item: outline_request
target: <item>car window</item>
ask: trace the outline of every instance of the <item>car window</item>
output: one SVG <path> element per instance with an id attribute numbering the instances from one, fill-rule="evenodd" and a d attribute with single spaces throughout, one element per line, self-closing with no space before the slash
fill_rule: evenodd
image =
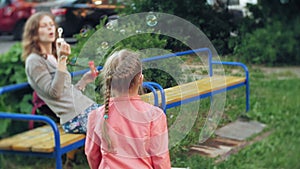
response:
<path id="1" fill-rule="evenodd" d="M 38 2 L 36 3 L 46 2 L 57 1 L 55 0 L 25 0 L 25 2 Z"/>
<path id="2" fill-rule="evenodd" d="M 97 5 L 101 5 L 114 4 L 114 2 L 117 0 L 76 0 L 75 2 L 76 4 L 85 3 L 90 3 L 91 4 L 92 3 Z M 70 0 L 68 1 L 73 1 L 71 0 Z"/>
<path id="3" fill-rule="evenodd" d="M 240 5 L 240 4 L 239 0 L 229 0 L 231 1 L 225 0 L 221 0 L 222 3 L 227 4 L 228 2 L 228 5 Z"/>
<path id="4" fill-rule="evenodd" d="M 68 2 L 72 2 L 76 0 L 28 0 L 26 1 L 40 2 L 52 2 L 59 1 Z"/>
<path id="5" fill-rule="evenodd" d="M 230 2 L 229 0 L 229 5 L 239 5 L 240 4 L 239 0 L 231 0 Z"/>
<path id="6" fill-rule="evenodd" d="M 122 0 L 91 0 L 92 2 L 92 3 L 100 5 L 117 5 L 115 4 L 120 3 L 124 1 Z"/>

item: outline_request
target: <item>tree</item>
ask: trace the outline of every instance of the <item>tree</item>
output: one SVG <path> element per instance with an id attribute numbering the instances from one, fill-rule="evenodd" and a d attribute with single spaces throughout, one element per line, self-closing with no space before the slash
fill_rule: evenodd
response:
<path id="1" fill-rule="evenodd" d="M 196 26 L 202 31 L 206 34 L 206 35 L 211 41 L 219 53 L 220 54 L 227 54 L 233 51 L 227 46 L 230 38 L 230 32 L 235 29 L 235 24 L 231 22 L 231 16 L 226 10 L 222 10 L 218 12 L 213 10 L 212 6 L 207 4 L 206 0 L 163 0 L 165 1 L 157 0 L 132 0 L 124 10 L 123 12 L 127 14 L 142 12 L 149 12 L 149 11 L 166 13 L 178 16 L 190 22 Z M 171 43 L 172 48 L 178 48 L 175 43 Z"/>
<path id="2" fill-rule="evenodd" d="M 250 5 L 248 6 L 253 15 L 249 17 L 244 18 L 240 24 L 239 27 L 238 35 L 231 45 L 234 47 L 234 55 L 245 61 L 253 63 L 272 65 L 285 64 L 300 64 L 300 48 L 299 50 L 300 42 L 300 1 L 294 0 L 259 0 L 257 5 Z"/>

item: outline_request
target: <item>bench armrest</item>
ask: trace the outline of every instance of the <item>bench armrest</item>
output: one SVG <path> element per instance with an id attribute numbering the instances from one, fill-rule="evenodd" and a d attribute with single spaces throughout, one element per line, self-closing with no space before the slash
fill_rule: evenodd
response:
<path id="1" fill-rule="evenodd" d="M 247 82 L 249 78 L 249 71 L 246 65 L 242 63 L 238 62 L 233 62 L 219 61 L 213 61 L 210 63 L 218 65 L 222 65 L 237 66 L 242 67 L 245 72 L 245 75 Z"/>
<path id="2" fill-rule="evenodd" d="M 246 80 L 245 78 L 246 92 L 246 112 L 249 111 L 250 107 L 250 82 L 249 71 L 246 65 L 242 63 L 238 62 L 230 62 L 222 61 L 224 62 L 220 61 L 212 61 L 211 64 L 225 65 L 234 66 L 238 66 L 243 68 L 245 72 L 245 76 Z"/>
<path id="3" fill-rule="evenodd" d="M 21 120 L 27 120 L 40 121 L 45 123 L 51 126 L 51 127 L 53 131 L 55 143 L 55 147 L 56 151 L 60 151 L 61 147 L 60 146 L 60 136 L 58 127 L 54 121 L 50 118 L 46 116 L 38 115 L 23 114 L 17 113 L 4 112 L 0 112 L 0 119 L 4 119 Z"/>
<path id="4" fill-rule="evenodd" d="M 159 107 L 159 102 L 158 104 L 159 100 L 158 95 L 156 91 L 157 88 L 160 92 L 161 100 L 161 108 L 164 112 L 166 115 L 166 102 L 164 88 L 163 90 L 162 86 L 155 82 L 146 81 L 148 82 L 143 82 L 143 87 L 147 88 L 152 91 L 152 92 L 154 96 L 154 103 L 155 101 L 154 105 L 158 107 Z"/>

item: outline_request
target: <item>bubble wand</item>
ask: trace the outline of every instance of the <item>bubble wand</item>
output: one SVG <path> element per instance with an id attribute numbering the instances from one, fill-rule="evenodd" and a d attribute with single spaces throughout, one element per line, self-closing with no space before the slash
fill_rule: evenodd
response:
<path id="1" fill-rule="evenodd" d="M 62 36 L 63 30 L 60 26 L 57 31 L 58 33 L 58 39 L 57 37 L 56 41 L 60 47 L 61 43 L 65 41 L 63 37 L 62 39 Z M 66 53 L 62 52 L 61 55 L 62 56 L 58 59 L 64 59 L 68 57 L 65 55 Z"/>
<path id="2" fill-rule="evenodd" d="M 97 77 L 98 75 L 98 71 L 97 71 L 95 66 L 94 61 L 89 61 L 89 63 L 88 63 L 93 77 Z"/>

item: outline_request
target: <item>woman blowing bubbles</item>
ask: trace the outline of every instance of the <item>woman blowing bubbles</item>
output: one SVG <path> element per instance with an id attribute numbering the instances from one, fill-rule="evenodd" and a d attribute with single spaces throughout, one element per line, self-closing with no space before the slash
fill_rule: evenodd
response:
<path id="1" fill-rule="evenodd" d="M 138 94 L 139 88 L 143 83 L 142 65 L 138 54 L 127 50 L 122 50 L 115 53 L 107 59 L 102 72 L 105 89 L 106 87 L 104 105 L 98 109 L 91 112 L 88 119 L 87 134 L 85 147 L 85 151 L 91 169 L 102 169 L 106 168 L 117 169 L 170 169 L 170 161 L 168 147 L 168 133 L 166 117 L 161 109 L 142 101 Z"/>
<path id="2" fill-rule="evenodd" d="M 22 58 L 26 61 L 25 68 L 28 81 L 31 87 L 36 91 L 38 95 L 59 118 L 65 132 L 70 133 L 86 133 L 87 116 L 90 111 L 100 106 L 80 92 L 82 91 L 87 84 L 94 81 L 94 78 L 91 74 L 91 72 L 87 72 L 75 86 L 71 84 L 71 77 L 66 65 L 67 57 L 71 52 L 70 45 L 65 42 L 56 43 L 57 33 L 57 27 L 51 14 L 44 12 L 40 12 L 31 16 L 27 21 L 24 29 L 23 38 L 23 51 Z"/>

